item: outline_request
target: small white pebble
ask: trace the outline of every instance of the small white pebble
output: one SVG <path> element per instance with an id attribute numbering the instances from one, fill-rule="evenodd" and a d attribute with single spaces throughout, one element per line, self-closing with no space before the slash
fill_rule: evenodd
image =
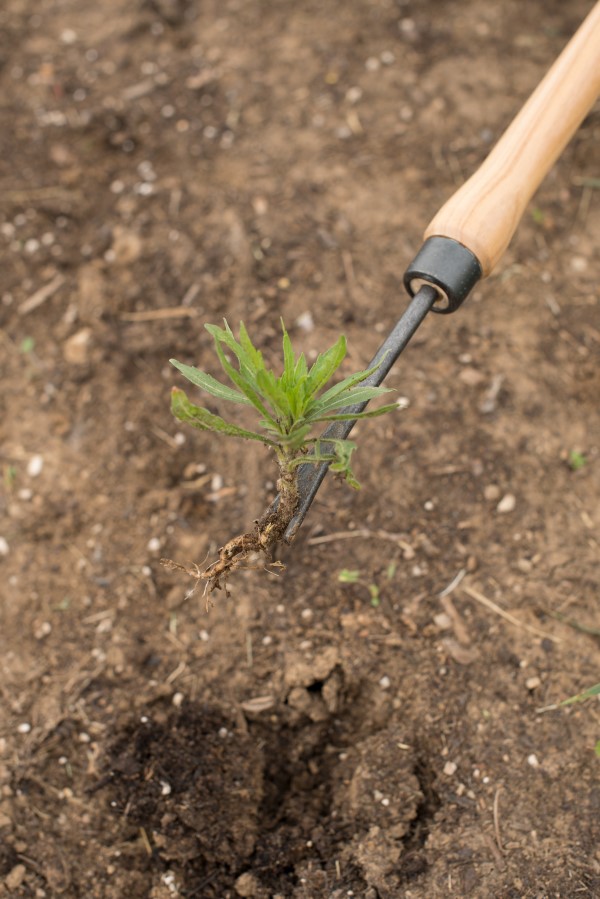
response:
<path id="1" fill-rule="evenodd" d="M 24 248 L 27 253 L 33 254 L 39 250 L 40 246 L 40 242 L 34 238 L 30 238 L 24 243 Z"/>
<path id="2" fill-rule="evenodd" d="M 526 686 L 528 690 L 534 690 L 538 688 L 541 684 L 541 679 L 536 676 L 532 676 L 526 680 Z"/>
<path id="3" fill-rule="evenodd" d="M 144 724 L 147 723 L 148 723 L 149 719 L 146 715 L 140 717 L 140 722 Z"/>
<path id="4" fill-rule="evenodd" d="M 265 635 L 262 640 L 262 644 L 265 646 L 272 644 L 273 640 L 273 638 L 269 635 Z"/>
<path id="5" fill-rule="evenodd" d="M 310 311 L 306 311 L 299 316 L 296 320 L 296 326 L 305 332 L 305 333 L 309 333 L 313 331 L 315 326 L 313 317 Z"/>
<path id="6" fill-rule="evenodd" d="M 490 780 L 491 779 L 487 776 L 484 776 L 482 779 L 482 783 L 485 784 L 489 784 Z"/>
<path id="7" fill-rule="evenodd" d="M 172 699 L 172 703 L 177 709 L 181 706 L 184 700 L 184 693 L 178 692 L 173 695 Z"/>
<path id="8" fill-rule="evenodd" d="M 171 786 L 168 782 L 164 781 L 160 781 L 161 787 L 161 794 L 162 796 L 166 796 L 170 795 L 172 791 L 172 787 Z"/>
<path id="9" fill-rule="evenodd" d="M 540 764 L 538 759 L 536 755 L 532 753 L 527 758 L 527 762 L 530 766 L 534 768 L 538 768 Z"/>
<path id="10" fill-rule="evenodd" d="M 396 405 L 398 409 L 402 410 L 408 408 L 410 405 L 410 399 L 405 396 L 401 396 L 396 399 Z"/>
<path id="11" fill-rule="evenodd" d="M 357 86 L 353 86 L 348 89 L 346 93 L 345 98 L 348 102 L 354 104 L 362 98 L 363 92 L 361 88 Z"/>
<path id="12" fill-rule="evenodd" d="M 225 727 L 221 727 L 218 732 L 218 736 L 223 739 L 225 739 L 228 735 L 228 729 Z"/>
<path id="13" fill-rule="evenodd" d="M 39 455 L 32 456 L 27 465 L 27 473 L 30 477 L 34 478 L 39 476 L 43 470 L 44 462 L 43 457 Z"/>
<path id="14" fill-rule="evenodd" d="M 310 620 L 313 616 L 313 610 L 309 608 L 306 608 L 302 610 L 301 614 L 301 618 L 305 620 Z"/>
<path id="15" fill-rule="evenodd" d="M 369 57 L 365 62 L 365 68 L 369 71 L 373 72 L 379 70 L 381 64 L 379 59 L 375 57 Z"/>
<path id="16" fill-rule="evenodd" d="M 222 489 L 224 482 L 223 477 L 219 474 L 214 474 L 211 479 L 211 491 L 216 492 Z"/>
<path id="17" fill-rule="evenodd" d="M 496 508 L 497 512 L 502 514 L 511 512 L 515 510 L 516 504 L 516 497 L 512 494 L 508 493 L 500 500 Z"/>
<path id="18" fill-rule="evenodd" d="M 380 790 L 376 789 L 373 792 L 373 797 L 376 802 L 380 802 L 383 798 L 384 795 Z"/>
<path id="19" fill-rule="evenodd" d="M 434 508 L 434 503 L 430 500 L 429 500 L 424 503 L 424 509 L 427 511 L 432 511 Z"/>
<path id="20" fill-rule="evenodd" d="M 411 572 L 411 573 L 413 577 L 418 577 L 422 575 L 423 573 L 423 569 L 417 564 L 412 567 Z"/>
<path id="21" fill-rule="evenodd" d="M 144 565 L 141 569 L 143 575 L 147 577 L 151 577 L 152 575 L 152 569 L 148 566 Z"/>
<path id="22" fill-rule="evenodd" d="M 391 685 L 391 681 L 389 677 L 385 675 L 380 678 L 379 682 L 379 686 L 384 690 L 388 689 Z"/>
<path id="23" fill-rule="evenodd" d="M 66 29 L 61 32 L 60 38 L 61 42 L 68 45 L 75 43 L 77 40 L 77 33 L 72 29 Z"/>
<path id="24" fill-rule="evenodd" d="M 60 756 L 58 759 L 58 764 L 62 766 L 65 766 L 68 762 L 68 758 L 65 756 Z"/>
<path id="25" fill-rule="evenodd" d="M 399 26 L 399 30 L 404 34 L 408 36 L 414 36 L 416 32 L 416 24 L 413 19 L 407 17 L 400 20 L 398 24 Z"/>
<path id="26" fill-rule="evenodd" d="M 279 604 L 276 606 L 276 610 L 279 614 L 283 614 L 285 611 L 285 607 L 283 604 Z"/>
<path id="27" fill-rule="evenodd" d="M 6 556 L 9 551 L 9 545 L 6 539 L 2 536 L 0 536 L 0 556 Z"/>
<path id="28" fill-rule="evenodd" d="M 494 484 L 489 484 L 485 486 L 483 493 L 485 499 L 489 501 L 497 501 L 500 497 L 501 492 L 499 487 Z"/>
<path id="29" fill-rule="evenodd" d="M 80 743 L 86 743 L 86 744 L 91 742 L 91 738 L 89 734 L 85 732 L 81 732 L 80 734 L 79 732 L 78 738 Z"/>
<path id="30" fill-rule="evenodd" d="M 149 196 L 154 192 L 154 188 L 152 183 L 148 182 L 139 182 L 134 185 L 134 192 L 141 196 Z"/>
<path id="31" fill-rule="evenodd" d="M 170 104 L 165 104 L 161 109 L 161 115 L 165 118 L 172 118 L 176 112 L 175 107 Z"/>
<path id="32" fill-rule="evenodd" d="M 588 265 L 588 262 L 586 258 L 581 256 L 574 256 L 571 260 L 571 266 L 574 271 L 578 272 L 582 272 L 586 270 Z"/>
<path id="33" fill-rule="evenodd" d="M 444 766 L 443 773 L 447 776 L 452 776 L 456 773 L 457 769 L 457 764 L 451 761 L 447 761 Z"/>
<path id="34" fill-rule="evenodd" d="M 111 192 L 115 194 L 119 194 L 123 192 L 125 188 L 124 182 L 118 179 L 112 182 L 110 186 Z"/>
<path id="35" fill-rule="evenodd" d="M 182 446 L 186 441 L 186 437 L 183 433 L 179 432 L 177 432 L 174 436 L 174 441 L 177 446 Z"/>
<path id="36" fill-rule="evenodd" d="M 26 734 L 30 732 L 31 730 L 31 724 L 27 722 L 21 722 L 17 727 L 17 732 L 21 734 Z"/>
<path id="37" fill-rule="evenodd" d="M 396 58 L 393 52 L 389 51 L 383 51 L 380 55 L 381 62 L 385 65 L 392 65 L 395 61 Z"/>
<path id="38" fill-rule="evenodd" d="M 52 630 L 52 626 L 50 622 L 44 621 L 36 628 L 34 632 L 34 636 L 39 640 L 43 639 L 50 634 Z"/>
<path id="39" fill-rule="evenodd" d="M 150 552 L 155 552 L 161 549 L 161 540 L 157 537 L 153 537 L 148 541 L 147 548 Z"/>
<path id="40" fill-rule="evenodd" d="M 204 642 L 208 642 L 210 638 L 209 637 L 209 633 L 204 629 L 199 631 L 199 639 Z"/>
<path id="41" fill-rule="evenodd" d="M 384 798 L 381 800 L 381 804 L 385 807 L 387 807 L 390 805 L 390 801 L 389 798 Z"/>

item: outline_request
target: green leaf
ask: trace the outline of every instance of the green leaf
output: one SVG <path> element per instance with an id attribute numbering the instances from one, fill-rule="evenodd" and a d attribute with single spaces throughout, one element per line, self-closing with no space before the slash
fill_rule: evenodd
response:
<path id="1" fill-rule="evenodd" d="M 378 585 L 374 583 L 368 585 L 371 602 L 372 607 L 376 608 L 379 607 L 381 601 L 380 598 L 380 591 Z"/>
<path id="2" fill-rule="evenodd" d="M 296 363 L 294 374 L 294 381 L 298 383 L 307 377 L 308 371 L 306 360 L 304 353 L 301 353 Z"/>
<path id="3" fill-rule="evenodd" d="M 345 357 L 346 353 L 346 339 L 343 334 L 334 345 L 324 353 L 319 355 L 317 359 L 309 371 L 306 386 L 308 395 L 313 396 L 326 384 L 337 369 Z"/>
<path id="4" fill-rule="evenodd" d="M 583 468 L 587 464 L 587 460 L 584 454 L 576 450 L 572 450 L 569 454 L 568 461 L 569 466 L 572 471 L 576 472 Z"/>
<path id="5" fill-rule="evenodd" d="M 358 583 L 360 576 L 360 571 L 358 570 L 342 569 L 338 575 L 338 581 L 342 583 Z"/>
<path id="6" fill-rule="evenodd" d="M 240 339 L 240 345 L 250 362 L 250 366 L 257 370 L 266 368 L 265 367 L 262 353 L 255 348 L 250 339 L 243 321 L 240 321 L 239 329 Z"/>
<path id="7" fill-rule="evenodd" d="M 323 415 L 311 420 L 313 423 L 329 421 L 341 421 L 358 420 L 377 417 L 398 409 L 396 404 L 382 406 L 376 409 L 353 413 L 335 413 L 328 415 Z"/>
<path id="8" fill-rule="evenodd" d="M 285 328 L 283 319 L 280 319 L 283 335 L 282 341 L 284 360 L 284 374 L 287 386 L 295 383 L 295 368 L 296 364 L 291 340 Z"/>
<path id="9" fill-rule="evenodd" d="M 170 363 L 182 373 L 184 377 L 192 383 L 219 399 L 227 400 L 232 402 L 249 405 L 251 404 L 248 398 L 241 393 L 223 384 L 208 374 L 194 367 L 181 363 L 174 359 L 170 359 Z"/>
<path id="10" fill-rule="evenodd" d="M 363 381 L 377 370 L 383 362 L 383 358 L 377 364 L 368 369 L 353 374 L 344 379 L 340 382 L 327 390 L 320 398 L 321 401 L 327 401 L 335 397 L 343 391 L 355 386 Z"/>
<path id="11" fill-rule="evenodd" d="M 252 381 L 241 372 L 237 372 L 226 357 L 220 345 L 219 340 L 215 336 L 215 348 L 220 362 L 224 370 L 230 379 L 250 401 L 261 414 L 276 427 L 277 423 L 263 402 L 258 392 L 254 387 Z"/>
<path id="12" fill-rule="evenodd" d="M 225 329 L 207 323 L 205 327 L 213 337 L 217 350 L 223 352 L 221 344 L 230 349 L 238 362 L 239 373 L 250 385 L 255 387 L 255 378 L 257 370 L 265 368 L 261 353 L 254 348 L 248 337 L 249 350 L 236 340 L 226 320 L 224 320 Z"/>
<path id="13" fill-rule="evenodd" d="M 600 683 L 599 683 L 576 695 L 562 701 L 559 705 L 561 707 L 584 701 L 595 696 L 600 695 Z"/>
<path id="14" fill-rule="evenodd" d="M 336 410 L 360 404 L 364 402 L 368 402 L 372 399 L 392 391 L 390 388 L 375 386 L 373 387 L 355 387 L 350 389 L 327 401 L 319 400 L 315 401 L 309 405 L 306 411 L 307 417 L 321 417 L 322 414 L 326 414 Z"/>
<path id="15" fill-rule="evenodd" d="M 278 418 L 291 416 L 291 412 L 289 400 L 285 390 L 283 390 L 272 372 L 265 369 L 257 371 L 256 377 L 256 383 L 262 395 L 267 399 Z"/>
<path id="16" fill-rule="evenodd" d="M 200 430 L 216 432 L 245 439 L 257 440 L 266 445 L 275 446 L 274 442 L 265 436 L 230 423 L 204 408 L 194 405 L 188 398 L 184 391 L 173 388 L 171 396 L 171 411 L 178 420 L 185 422 Z"/>
<path id="17" fill-rule="evenodd" d="M 600 758 L 600 741 L 597 741 L 595 745 L 594 749 L 596 756 Z"/>

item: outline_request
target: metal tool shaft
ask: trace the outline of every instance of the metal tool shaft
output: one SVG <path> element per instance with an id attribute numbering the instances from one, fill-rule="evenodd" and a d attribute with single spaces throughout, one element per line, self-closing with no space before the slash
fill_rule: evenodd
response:
<path id="1" fill-rule="evenodd" d="M 389 335 L 379 348 L 368 367 L 377 366 L 376 370 L 362 382 L 360 386 L 377 386 L 381 384 L 438 297 L 437 289 L 425 284 L 419 290 Z M 306 463 L 299 467 L 298 473 L 299 503 L 295 514 L 285 532 L 284 539 L 288 544 L 293 541 L 328 470 L 329 462 L 317 464 Z M 320 439 L 325 441 L 329 438 L 342 439 L 347 437 L 355 424 L 355 420 L 334 421 L 325 429 Z M 367 402 L 351 405 L 342 411 L 347 414 L 355 414 L 360 412 L 367 406 Z M 322 447 L 327 452 L 327 445 Z"/>

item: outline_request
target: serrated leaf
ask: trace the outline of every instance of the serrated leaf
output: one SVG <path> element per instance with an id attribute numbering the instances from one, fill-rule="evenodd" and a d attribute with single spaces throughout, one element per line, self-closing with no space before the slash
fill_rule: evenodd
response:
<path id="1" fill-rule="evenodd" d="M 215 348 L 220 362 L 224 370 L 230 379 L 259 411 L 263 417 L 271 422 L 276 427 L 277 423 L 265 405 L 256 389 L 252 385 L 251 381 L 240 372 L 236 371 L 227 358 L 220 345 L 219 340 L 215 337 Z"/>
<path id="2" fill-rule="evenodd" d="M 314 420 L 317 416 L 320 418 L 322 414 L 330 413 L 338 409 L 356 405 L 368 402 L 372 399 L 385 394 L 391 392 L 391 388 L 376 386 L 371 387 L 370 386 L 352 388 L 327 401 L 318 400 L 310 404 L 306 411 L 306 416 Z"/>
<path id="3" fill-rule="evenodd" d="M 257 440 L 264 444 L 272 446 L 276 445 L 273 441 L 261 434 L 245 429 L 226 421 L 219 416 L 214 414 L 202 407 L 198 407 L 190 401 L 184 391 L 173 388 L 171 396 L 171 409 L 175 417 L 179 420 L 187 423 L 200 430 L 216 432 L 245 439 Z"/>
<path id="4" fill-rule="evenodd" d="M 337 369 L 345 357 L 346 353 L 346 339 L 342 334 L 334 345 L 324 353 L 319 355 L 310 370 L 308 374 L 306 385 L 308 395 L 312 396 L 317 393 L 329 380 Z"/>
<path id="5" fill-rule="evenodd" d="M 184 377 L 192 383 L 217 398 L 241 404 L 250 405 L 249 399 L 241 393 L 223 384 L 208 374 L 194 367 L 181 363 L 174 359 L 170 359 L 170 363 L 181 372 Z"/>
<path id="6" fill-rule="evenodd" d="M 330 388 L 320 397 L 320 401 L 328 401 L 336 396 L 343 391 L 355 386 L 365 380 L 379 368 L 383 359 L 375 365 L 368 369 L 352 374 L 337 384 Z"/>
<path id="7" fill-rule="evenodd" d="M 257 372 L 256 379 L 257 386 L 263 396 L 268 400 L 278 417 L 289 415 L 290 411 L 288 398 L 286 392 L 281 386 L 278 380 L 271 371 L 265 369 Z"/>
<path id="8" fill-rule="evenodd" d="M 256 366 L 253 355 L 247 352 L 241 344 L 236 340 L 230 327 L 224 318 L 224 329 L 210 323 L 205 325 L 206 330 L 212 335 L 216 345 L 222 344 L 232 351 L 234 355 L 237 359 L 241 370 L 245 367 L 252 376 L 256 371 Z M 263 355 L 259 354 L 261 364 Z M 255 354 L 259 352 L 252 347 Z"/>
<path id="9" fill-rule="evenodd" d="M 256 371 L 265 367 L 262 354 L 252 343 L 251 339 L 250 339 L 243 321 L 240 321 L 239 329 L 240 339 L 240 345 L 246 353 Z"/>
<path id="10" fill-rule="evenodd" d="M 305 354 L 301 353 L 295 365 L 294 376 L 294 380 L 297 384 L 303 379 L 307 378 L 308 371 Z"/>

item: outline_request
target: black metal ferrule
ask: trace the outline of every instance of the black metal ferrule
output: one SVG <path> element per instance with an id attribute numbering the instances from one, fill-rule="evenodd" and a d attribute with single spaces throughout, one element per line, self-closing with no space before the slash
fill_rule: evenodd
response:
<path id="1" fill-rule="evenodd" d="M 457 310 L 482 275 L 482 268 L 476 256 L 462 244 L 450 238 L 434 236 L 427 239 L 404 274 L 404 285 L 412 297 L 425 282 L 438 288 L 442 295 L 441 301 L 434 304 L 433 311 L 440 313 L 450 313 Z"/>

